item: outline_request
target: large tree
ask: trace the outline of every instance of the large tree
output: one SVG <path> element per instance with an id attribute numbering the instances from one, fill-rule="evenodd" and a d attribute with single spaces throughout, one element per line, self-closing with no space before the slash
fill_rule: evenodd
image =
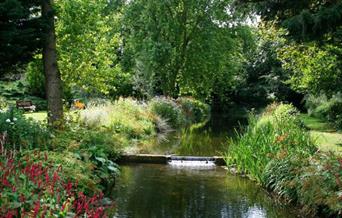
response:
<path id="1" fill-rule="evenodd" d="M 59 18 L 56 24 L 57 44 L 57 48 L 59 56 L 58 61 L 62 67 L 61 73 L 64 84 L 72 90 L 82 90 L 81 93 L 95 95 L 116 95 L 123 94 L 121 90 L 128 80 L 130 76 L 128 72 L 123 72 L 119 63 L 120 43 L 121 43 L 120 32 L 120 23 L 121 15 L 119 11 L 115 9 L 110 1 L 104 0 L 76 0 L 72 1 L 68 0 L 61 0 L 56 3 Z"/>
<path id="2" fill-rule="evenodd" d="M 40 8 L 40 0 L 2 0 L 0 3 L 0 75 L 10 70 L 13 70 L 13 67 L 16 66 L 27 63 L 31 59 L 33 54 L 41 47 L 41 31 L 42 23 L 41 16 L 39 16 Z"/>
<path id="3" fill-rule="evenodd" d="M 253 10 L 259 14 L 264 21 L 274 21 L 281 26 L 289 30 L 290 35 L 299 40 L 319 40 L 323 39 L 336 40 L 340 42 L 342 33 L 342 0 L 283 0 L 279 1 L 271 0 L 237 0 L 238 2 L 249 3 L 253 3 Z"/>
<path id="4" fill-rule="evenodd" d="M 175 97 L 185 94 L 205 98 L 215 92 L 222 94 L 227 87 L 231 87 L 233 79 L 243 67 L 243 52 L 245 43 L 244 36 L 249 35 L 249 30 L 240 23 L 241 19 L 231 6 L 232 1 L 188 0 L 155 1 L 151 0 L 135 0 L 128 3 L 125 13 L 123 30 L 125 42 L 124 53 L 130 55 L 136 74 L 135 81 L 137 88 L 152 94 L 162 94 Z"/>
<path id="5" fill-rule="evenodd" d="M 61 77 L 58 68 L 57 61 L 56 40 L 55 31 L 55 27 L 54 23 L 55 15 L 53 8 L 53 0 L 42 0 L 42 15 L 46 24 L 44 33 L 45 33 L 43 49 L 43 63 L 46 81 L 46 94 L 48 102 L 48 123 L 54 127 L 58 127 L 61 126 L 63 117 L 63 109 L 62 94 Z"/>

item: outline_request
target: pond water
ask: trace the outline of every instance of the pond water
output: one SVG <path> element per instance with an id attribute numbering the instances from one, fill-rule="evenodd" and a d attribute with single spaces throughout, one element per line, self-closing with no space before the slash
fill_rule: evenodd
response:
<path id="1" fill-rule="evenodd" d="M 206 217 L 212 218 L 219 217 L 239 218 L 237 217 L 252 218 L 281 218 L 296 217 L 294 211 L 277 203 L 262 189 L 254 183 L 244 178 L 227 174 L 227 171 L 220 167 L 203 168 L 199 167 L 188 167 L 153 164 L 134 164 L 121 166 L 121 175 L 118 179 L 115 187 L 111 194 L 116 201 L 117 209 L 115 217 L 128 217 L 159 218 L 170 217 L 193 217 L 197 218 Z"/>
<path id="2" fill-rule="evenodd" d="M 208 122 L 181 129 L 170 133 L 167 136 L 154 138 L 147 143 L 142 144 L 138 146 L 138 151 L 134 151 L 135 153 L 154 154 L 167 154 L 182 155 L 205 156 L 220 156 L 225 152 L 230 138 L 234 137 L 235 133 L 235 129 L 239 129 L 239 126 L 245 123 L 245 120 L 241 119 L 240 120 L 232 119 L 221 114 L 214 114 Z"/>

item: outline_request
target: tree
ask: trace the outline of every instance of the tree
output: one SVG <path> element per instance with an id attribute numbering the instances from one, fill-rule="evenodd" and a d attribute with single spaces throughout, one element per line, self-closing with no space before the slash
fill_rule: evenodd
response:
<path id="1" fill-rule="evenodd" d="M 125 42 L 124 55 L 129 55 L 132 61 L 133 68 L 136 73 L 135 80 L 138 89 L 142 89 L 147 94 L 161 94 L 174 97 L 181 95 L 190 95 L 205 99 L 216 93 L 222 97 L 227 89 L 232 86 L 235 77 L 242 68 L 244 60 L 243 54 L 244 46 L 250 33 L 249 29 L 241 24 L 242 19 L 231 6 L 231 1 L 185 0 L 160 1 L 144 0 L 136 0 L 128 3 L 124 16 L 124 38 Z"/>
<path id="2" fill-rule="evenodd" d="M 333 45 L 327 44 L 323 46 L 319 46 L 315 43 L 308 43 L 299 45 L 295 43 L 290 43 L 278 50 L 278 58 L 283 62 L 283 68 L 291 71 L 292 75 L 289 81 L 293 89 L 294 89 L 303 93 L 308 93 L 317 95 L 322 93 L 322 92 L 330 96 L 338 92 L 342 92 L 342 71 L 341 69 L 342 63 L 341 59 L 342 55 L 342 48 Z"/>
<path id="3" fill-rule="evenodd" d="M 15 66 L 24 64 L 31 60 L 34 53 L 38 52 L 41 47 L 41 40 L 42 20 L 39 15 L 40 9 L 40 0 L 4 0 L 0 2 L 0 75 L 11 70 Z"/>
<path id="4" fill-rule="evenodd" d="M 121 15 L 119 11 L 112 7 L 111 1 L 103 0 L 94 1 L 92 0 L 78 0 L 74 1 L 62 0 L 56 3 L 59 16 L 58 22 L 56 23 L 57 43 L 57 47 L 59 54 L 58 63 L 62 66 L 61 73 L 64 84 L 72 89 L 81 90 L 86 94 L 99 95 L 116 95 L 125 94 L 119 91 L 128 83 L 131 76 L 129 72 L 124 72 L 121 68 L 119 61 L 121 39 L 120 36 L 120 26 Z"/>
<path id="5" fill-rule="evenodd" d="M 268 0 L 238 0 L 239 2 L 246 3 L 255 3 L 253 9 L 259 14 L 264 21 L 275 21 L 279 26 L 287 29 L 292 37 L 298 40 L 310 41 L 313 40 L 315 41 L 325 39 L 323 40 L 329 39 L 329 41 L 336 41 L 341 42 L 342 28 L 342 0 L 284 0 L 280 1 Z"/>
<path id="6" fill-rule="evenodd" d="M 62 123 L 63 115 L 62 89 L 61 83 L 61 79 L 57 63 L 56 41 L 55 32 L 54 19 L 53 0 L 42 0 L 42 6 L 41 4 L 43 18 L 46 23 L 44 34 L 45 34 L 43 48 L 43 63 L 46 81 L 46 95 L 48 103 L 48 122 L 51 126 L 56 127 L 60 127 Z"/>

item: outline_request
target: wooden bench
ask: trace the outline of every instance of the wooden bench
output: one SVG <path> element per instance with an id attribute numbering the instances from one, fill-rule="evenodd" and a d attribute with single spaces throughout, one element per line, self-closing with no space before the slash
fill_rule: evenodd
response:
<path id="1" fill-rule="evenodd" d="M 16 105 L 17 109 L 22 109 L 28 111 L 35 111 L 36 107 L 37 106 L 33 105 L 32 101 L 30 101 L 18 100 L 17 102 L 16 100 Z"/>

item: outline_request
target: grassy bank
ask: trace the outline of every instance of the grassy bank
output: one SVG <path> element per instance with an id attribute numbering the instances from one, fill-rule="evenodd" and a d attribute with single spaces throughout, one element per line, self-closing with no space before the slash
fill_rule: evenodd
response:
<path id="1" fill-rule="evenodd" d="M 304 212 L 310 215 L 322 214 L 334 217 L 342 213 L 341 191 L 342 189 L 342 159 L 341 155 L 332 153 L 325 153 L 317 149 L 315 137 L 303 127 L 298 111 L 290 105 L 278 104 L 273 104 L 266 108 L 264 112 L 260 115 L 251 115 L 249 125 L 245 130 L 243 134 L 238 135 L 237 139 L 230 143 L 226 156 L 226 161 L 228 166 L 233 167 L 240 173 L 245 174 L 271 191 L 277 193 L 279 197 L 293 203 L 297 203 L 302 206 Z M 322 124 L 314 124 L 322 128 Z"/>
<path id="2" fill-rule="evenodd" d="M 306 128 L 308 128 L 312 137 L 317 140 L 316 141 L 319 149 L 326 152 L 330 151 L 335 152 L 342 154 L 342 132 L 337 130 L 336 129 L 333 125 L 322 119 L 313 117 L 310 116 L 305 114 L 300 114 L 300 118 L 303 122 Z"/>
<path id="3" fill-rule="evenodd" d="M 56 216 L 60 217 L 85 215 L 89 217 L 95 214 L 102 218 L 104 211 L 112 211 L 111 201 L 106 199 L 101 191 L 111 188 L 115 180 L 115 176 L 119 174 L 119 167 L 113 162 L 122 152 L 161 134 L 165 134 L 173 129 L 205 120 L 210 115 L 208 106 L 192 98 L 184 98 L 176 100 L 160 97 L 148 102 L 141 102 L 131 99 L 120 99 L 114 102 L 105 101 L 88 103 L 86 110 L 66 112 L 64 127 L 60 130 L 50 130 L 46 124 L 46 112 L 28 113 L 24 114 L 20 111 L 7 109 L 0 111 L 0 196 L 0 216 L 13 216 L 30 214 L 33 209 L 36 216 Z M 23 198 L 14 197 L 23 192 Z M 108 202 L 107 206 L 103 206 L 101 202 Z M 67 191 L 60 193 L 62 189 Z"/>

